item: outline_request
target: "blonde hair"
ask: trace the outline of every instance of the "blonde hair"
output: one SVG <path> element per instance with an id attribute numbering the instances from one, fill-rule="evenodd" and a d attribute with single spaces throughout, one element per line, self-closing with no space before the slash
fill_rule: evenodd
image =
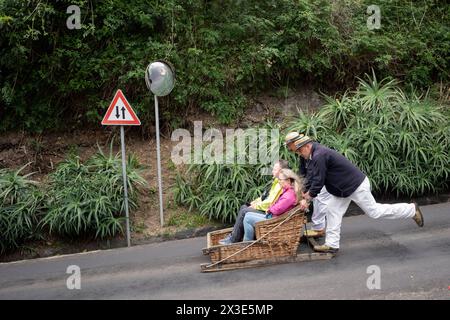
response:
<path id="1" fill-rule="evenodd" d="M 296 173 L 289 169 L 281 169 L 280 171 L 279 178 L 282 179 L 289 179 L 294 186 L 294 190 L 297 198 L 297 203 L 301 201 L 302 197 L 303 180 L 299 177 Z"/>

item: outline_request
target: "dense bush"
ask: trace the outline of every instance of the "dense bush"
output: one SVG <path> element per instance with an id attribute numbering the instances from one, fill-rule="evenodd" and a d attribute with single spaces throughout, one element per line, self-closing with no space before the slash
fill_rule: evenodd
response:
<path id="1" fill-rule="evenodd" d="M 268 187 L 272 180 L 271 171 L 271 164 L 265 164 L 258 161 L 258 164 L 250 164 L 250 154 L 249 150 L 250 146 L 253 142 L 259 145 L 259 140 L 251 140 L 246 137 L 245 144 L 245 157 L 240 158 L 242 165 L 237 162 L 238 152 L 234 155 L 234 163 L 230 164 L 193 164 L 189 165 L 186 171 L 177 175 L 175 185 L 173 189 L 175 203 L 186 206 L 189 210 L 196 209 L 201 214 L 208 217 L 228 222 L 234 221 L 240 206 L 259 197 L 265 188 Z M 299 165 L 294 154 L 290 153 L 286 148 L 282 147 L 280 150 L 280 158 L 287 159 L 290 163 L 291 167 L 295 168 Z M 279 125 L 269 123 L 264 129 L 280 129 Z M 276 146 L 271 144 L 266 152 L 269 160 L 271 154 L 272 148 Z M 279 136 L 278 146 L 282 146 L 283 141 L 283 137 Z M 269 171 L 264 171 L 267 167 Z M 226 148 L 231 147 L 227 144 Z M 238 149 L 235 143 L 236 150 Z"/>
<path id="2" fill-rule="evenodd" d="M 224 1 L 182 0 L 149 1 L 139 0 L 95 1 L 87 0 L 34 0 L 26 1 L 0 0 L 0 129 L 21 128 L 36 130 L 55 128 L 65 116 L 74 126 L 89 122 L 98 123 L 116 89 L 122 88 L 145 125 L 152 116 L 152 101 L 143 81 L 143 72 L 149 62 L 160 57 L 174 63 L 177 73 L 177 82 L 173 93 L 167 98 L 161 100 L 162 119 L 174 127 L 182 122 L 184 113 L 199 107 L 214 114 L 225 124 L 241 114 L 248 102 L 248 96 L 261 90 L 287 86 L 303 81 L 339 86 L 353 81 L 355 75 L 361 75 L 372 67 L 383 77 L 389 75 L 424 87 L 440 81 L 448 83 L 450 40 L 450 8 L 445 1 L 427 0 L 410 2 L 386 0 L 376 1 L 381 10 L 381 30 L 368 30 L 366 23 L 369 16 L 366 11 L 373 1 L 347 0 L 332 1 L 324 0 L 228 0 Z M 75 4 L 81 8 L 82 30 L 70 30 L 66 27 L 67 7 Z"/>
<path id="3" fill-rule="evenodd" d="M 43 227 L 48 227 L 50 232 L 65 236 L 93 235 L 99 238 L 111 237 L 122 231 L 122 223 L 124 219 L 124 209 L 123 182 L 120 155 L 113 155 L 111 149 L 109 154 L 104 154 L 100 148 L 99 152 L 85 163 L 81 162 L 79 157 L 73 156 L 59 165 L 55 172 L 50 175 L 47 211 L 41 222 Z M 127 179 L 129 198 L 129 207 L 132 209 L 137 207 L 137 187 L 146 185 L 145 181 L 138 173 L 140 167 L 135 157 L 129 155 L 127 163 Z"/>
<path id="4" fill-rule="evenodd" d="M 37 228 L 39 219 L 44 208 L 44 194 L 39 190 L 35 181 L 28 179 L 31 174 L 21 175 L 22 170 L 27 166 L 25 166 L 15 171 L 7 169 L 0 170 L 0 253 L 17 248 L 24 241 L 35 238 L 38 234 Z"/>
<path id="5" fill-rule="evenodd" d="M 239 208 L 243 204 L 259 197 L 268 180 L 261 176 L 257 166 L 245 165 L 224 165 L 213 164 L 209 165 L 192 165 L 188 171 L 188 175 L 193 179 L 186 180 L 178 176 L 174 190 L 174 199 L 177 204 L 189 206 L 189 210 L 196 208 L 203 215 L 226 222 L 234 221 Z"/>
<path id="6" fill-rule="evenodd" d="M 0 253 L 19 247 L 24 241 L 39 238 L 47 232 L 74 238 L 80 236 L 93 236 L 97 238 L 111 237 L 123 231 L 124 209 L 123 185 L 121 161 L 119 155 L 113 155 L 111 149 L 107 155 L 99 148 L 99 152 L 83 164 L 78 156 L 73 155 L 58 165 L 57 169 L 49 175 L 49 181 L 45 184 L 38 184 L 29 178 L 32 173 L 24 175 L 20 174 L 26 166 L 14 171 L 6 169 L 0 169 Z M 146 182 L 139 174 L 142 167 L 134 156 L 129 156 L 127 162 L 127 172 L 129 199 L 129 206 L 131 210 L 137 207 L 137 197 L 139 188 L 147 186 Z"/>
<path id="7" fill-rule="evenodd" d="M 298 169 L 298 158 L 286 149 L 282 140 L 285 133 L 294 130 L 307 134 L 324 144 L 340 152 L 367 174 L 371 181 L 373 190 L 379 195 L 393 193 L 398 196 L 416 196 L 437 191 L 447 186 L 450 175 L 450 110 L 425 96 L 420 96 L 413 90 L 407 94 L 400 88 L 395 80 L 384 79 L 381 83 L 374 76 L 359 80 L 359 85 L 355 91 L 345 93 L 339 97 L 325 96 L 327 104 L 317 112 L 311 114 L 303 112 L 280 134 L 280 158 L 288 160 L 292 168 Z M 261 176 L 260 171 L 263 164 L 251 165 L 192 164 L 183 176 L 178 175 L 174 189 L 175 202 L 191 209 L 196 208 L 202 215 L 231 222 L 235 217 L 240 205 L 257 197 L 270 180 L 268 176 Z"/>
<path id="8" fill-rule="evenodd" d="M 303 114 L 292 124 L 291 128 L 308 134 L 316 138 L 322 143 L 337 150 L 353 162 L 368 175 L 376 192 L 388 194 L 392 192 L 410 196 L 434 192 L 446 186 L 450 173 L 450 110 L 425 96 L 421 96 L 414 90 L 407 94 L 400 88 L 395 80 L 384 79 L 381 83 L 374 76 L 359 80 L 359 85 L 355 92 L 347 92 L 339 97 L 327 97 L 327 104 L 315 114 Z"/>

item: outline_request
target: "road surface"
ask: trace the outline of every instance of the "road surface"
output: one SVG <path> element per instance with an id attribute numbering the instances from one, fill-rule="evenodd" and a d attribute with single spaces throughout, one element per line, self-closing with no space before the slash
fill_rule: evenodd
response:
<path id="1" fill-rule="evenodd" d="M 342 225 L 341 250 L 333 260 L 285 264 L 249 269 L 210 273 L 200 273 L 200 264 L 208 261 L 208 257 L 202 255 L 201 250 L 206 244 L 205 237 L 173 241 L 133 247 L 9 263 L 0 264 L 0 299 L 238 299 L 439 299 L 450 299 L 450 203 L 422 207 L 425 218 L 425 228 L 418 228 L 412 219 L 404 220 L 373 220 L 365 216 L 356 216 L 345 218 Z M 65 273 L 71 264 L 80 267 L 80 289 L 68 289 L 67 280 L 72 274 Z M 367 282 L 376 286 L 373 270 L 380 270 L 380 288 L 368 289 Z"/>

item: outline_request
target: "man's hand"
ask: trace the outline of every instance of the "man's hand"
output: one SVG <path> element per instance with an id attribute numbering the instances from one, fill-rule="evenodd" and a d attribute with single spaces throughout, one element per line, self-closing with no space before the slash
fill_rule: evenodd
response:
<path id="1" fill-rule="evenodd" d="M 302 199 L 304 200 L 301 200 L 300 205 L 300 209 L 304 211 L 305 210 L 309 208 L 309 201 L 306 200 L 306 199 Z"/>
<path id="2" fill-rule="evenodd" d="M 302 192 L 302 198 L 308 201 L 312 200 L 311 199 L 311 195 L 310 197 L 309 191 L 305 193 Z"/>

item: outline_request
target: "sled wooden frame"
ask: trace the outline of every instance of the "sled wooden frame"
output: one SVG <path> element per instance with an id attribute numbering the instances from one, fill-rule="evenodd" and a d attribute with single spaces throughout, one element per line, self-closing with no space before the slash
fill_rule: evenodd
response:
<path id="1" fill-rule="evenodd" d="M 233 228 L 229 228 L 207 233 L 207 247 L 203 249 L 203 255 L 209 255 L 211 263 L 201 264 L 201 272 L 213 272 L 256 267 L 276 264 L 305 261 L 326 260 L 333 258 L 335 255 L 331 253 L 317 253 L 313 252 L 303 253 L 298 253 L 298 249 L 306 218 L 301 210 L 298 206 L 279 217 L 261 221 L 255 224 L 255 230 L 256 240 L 240 242 L 227 245 L 221 245 L 217 242 L 230 234 Z M 312 245 L 316 244 L 313 238 L 308 238 L 308 242 Z"/>

